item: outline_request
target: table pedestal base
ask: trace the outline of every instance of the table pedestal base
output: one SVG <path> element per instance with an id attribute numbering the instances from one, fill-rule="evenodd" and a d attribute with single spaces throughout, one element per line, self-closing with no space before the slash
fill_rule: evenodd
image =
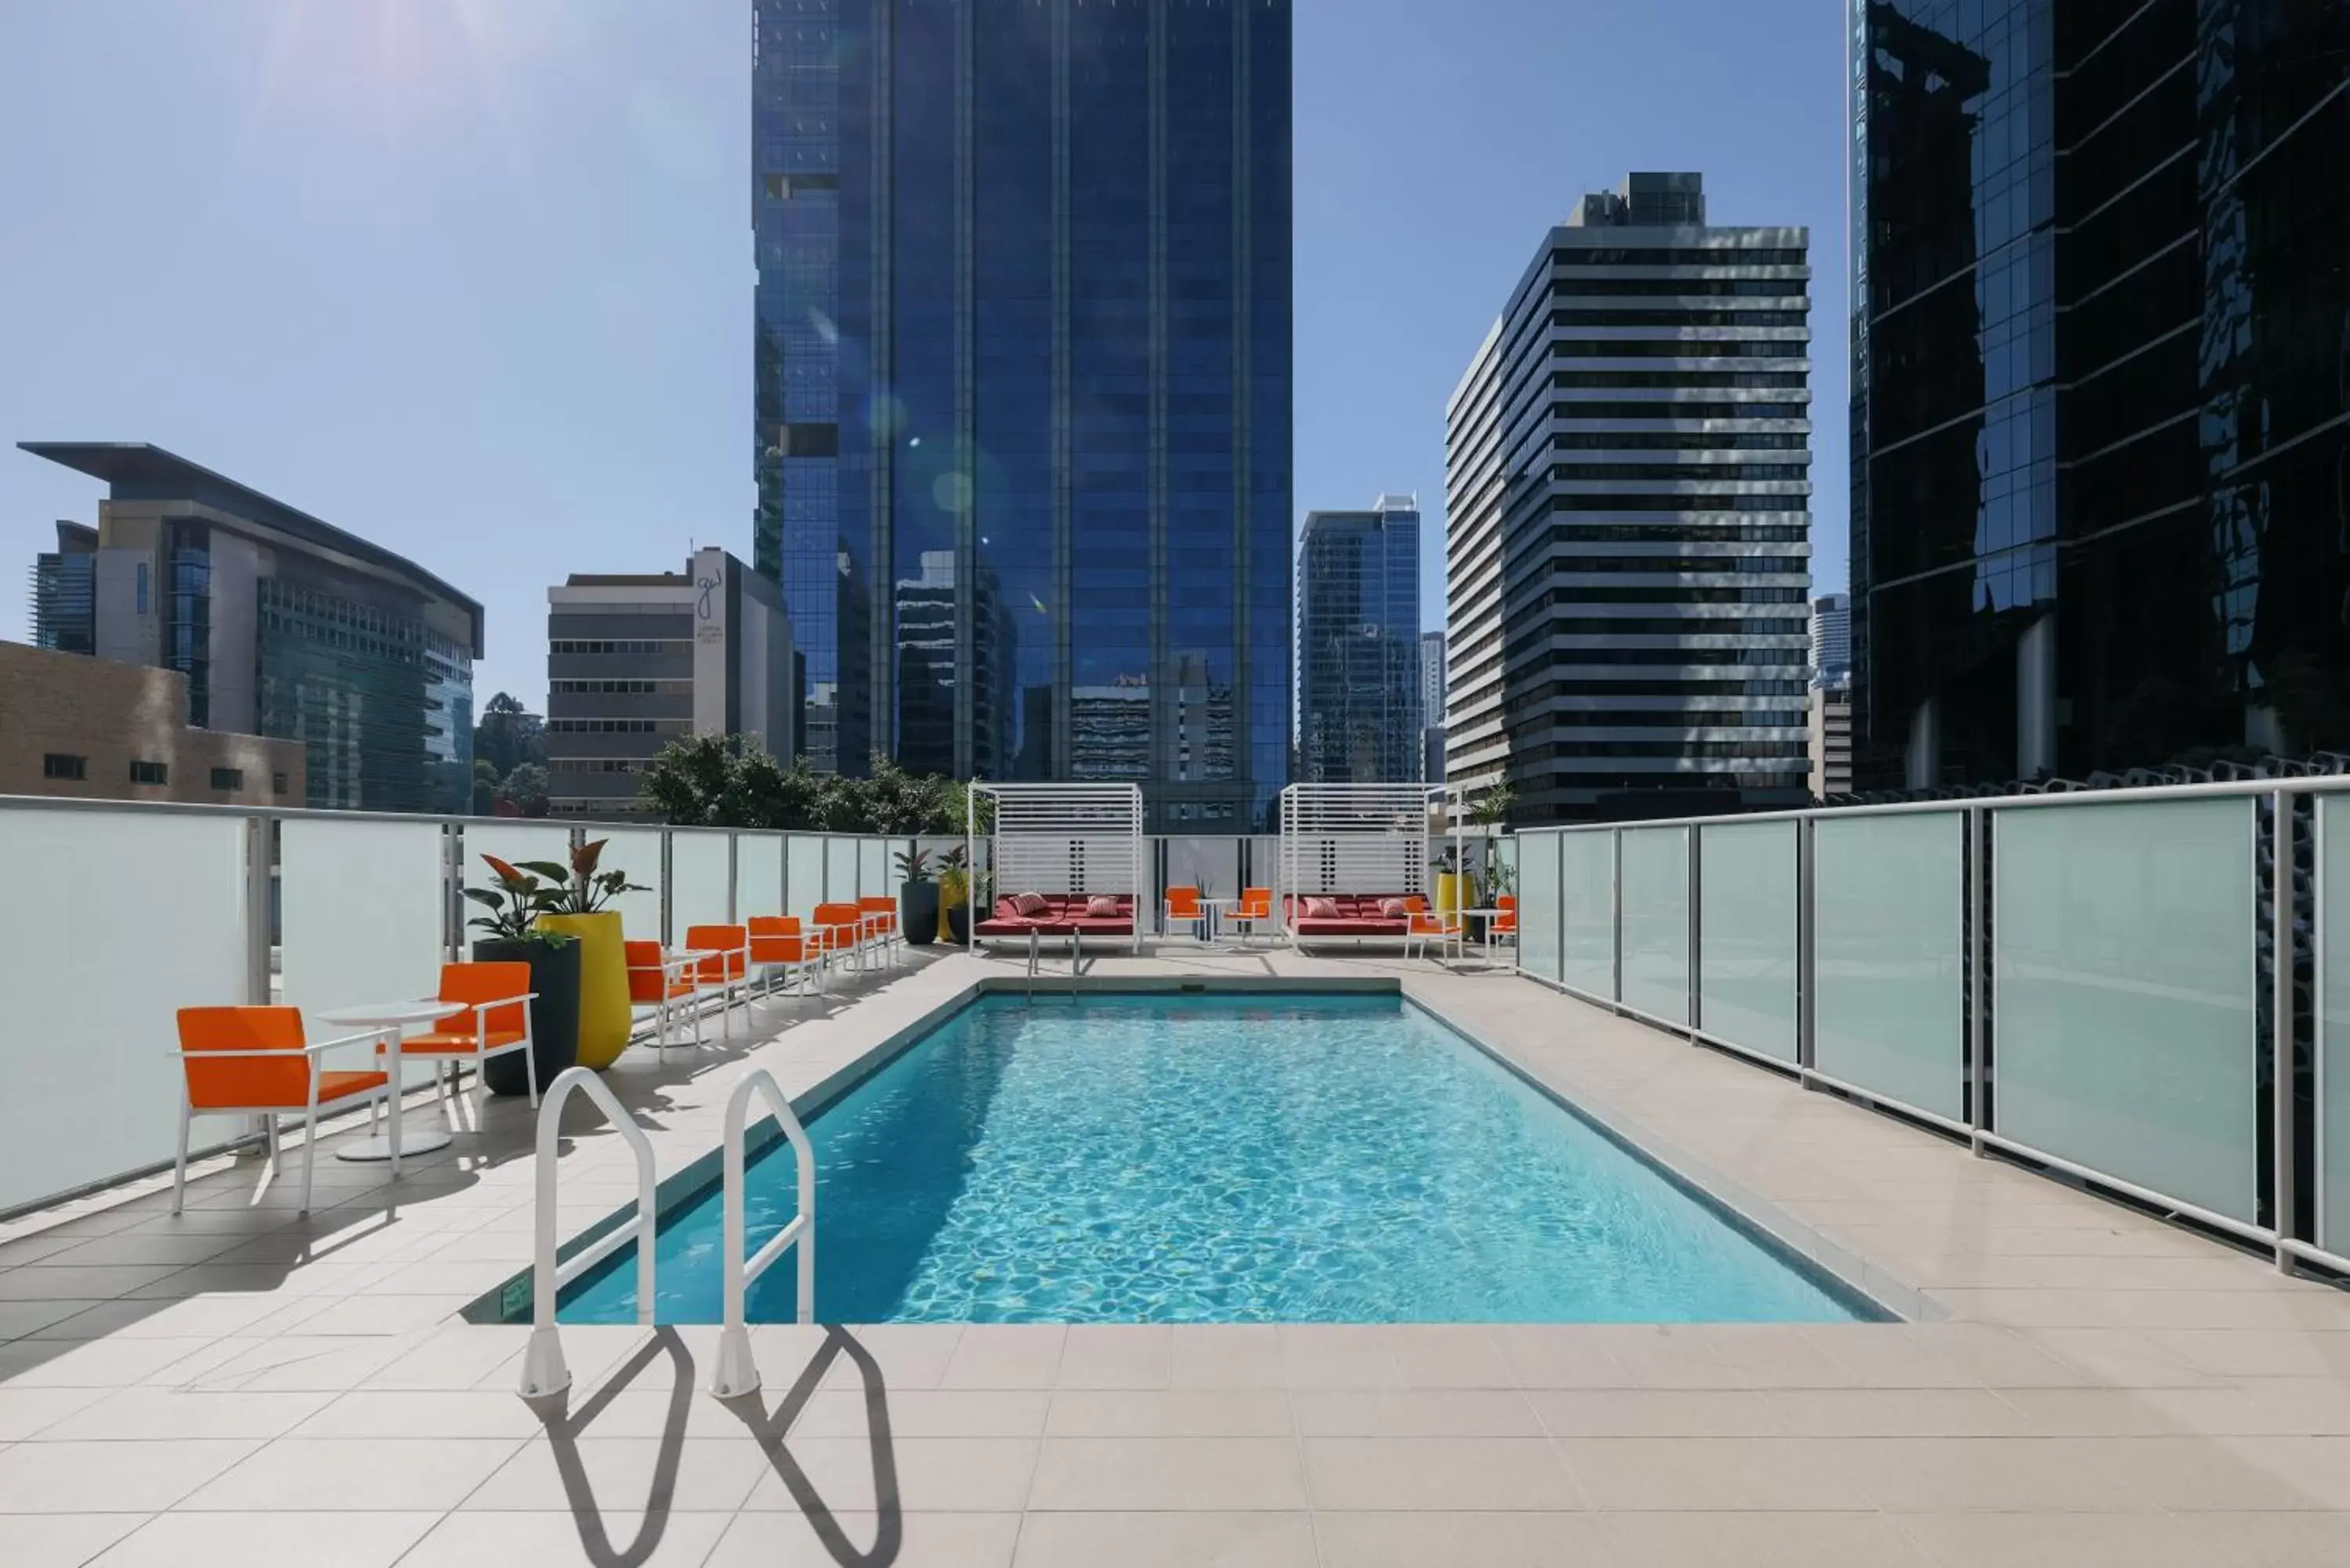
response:
<path id="1" fill-rule="evenodd" d="M 401 1152 L 403 1158 L 433 1152 L 448 1147 L 452 1140 L 452 1133 L 444 1127 L 437 1127 L 412 1130 L 403 1127 Z M 336 1158 L 356 1162 L 388 1162 L 390 1158 L 390 1143 L 388 1137 L 380 1136 L 359 1141 L 338 1150 Z"/>

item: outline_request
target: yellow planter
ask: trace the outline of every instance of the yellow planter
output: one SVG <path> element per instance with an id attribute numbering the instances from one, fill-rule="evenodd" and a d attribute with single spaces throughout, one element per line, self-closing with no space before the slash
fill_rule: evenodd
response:
<path id="1" fill-rule="evenodd" d="M 539 928 L 574 935 L 580 940 L 580 984 L 577 1064 L 599 1072 L 614 1064 L 627 1046 L 632 1018 L 620 915 L 614 910 L 585 915 L 550 915 L 539 917 Z"/>
<path id="2" fill-rule="evenodd" d="M 1440 873 L 1437 877 L 1436 909 L 1439 913 L 1457 911 L 1466 907 L 1466 889 L 1470 877 L 1462 873 Z M 583 1013 L 583 1051 L 585 1024 Z"/>

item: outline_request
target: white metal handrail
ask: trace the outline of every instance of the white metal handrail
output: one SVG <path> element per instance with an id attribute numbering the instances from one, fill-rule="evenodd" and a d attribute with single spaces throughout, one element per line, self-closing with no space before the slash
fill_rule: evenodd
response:
<path id="1" fill-rule="evenodd" d="M 609 1087 L 590 1069 L 576 1066 L 564 1071 L 547 1087 L 539 1110 L 536 1147 L 533 1332 L 524 1357 L 520 1391 L 525 1397 L 543 1397 L 565 1391 L 571 1380 L 555 1321 L 560 1288 L 633 1240 L 638 1249 L 638 1323 L 648 1325 L 654 1322 L 657 1220 L 656 1161 L 648 1137 Z M 618 1226 L 558 1264 L 556 1257 L 557 1159 L 561 1110 L 574 1091 L 584 1091 L 605 1113 L 636 1157 L 639 1184 L 634 1224 Z"/>
<path id="2" fill-rule="evenodd" d="M 797 1322 L 809 1324 L 815 1321 L 815 1158 L 806 1130 L 770 1071 L 754 1070 L 734 1087 L 727 1105 L 723 1157 L 723 1323 L 711 1392 L 720 1398 L 733 1398 L 757 1391 L 762 1381 L 746 1333 L 746 1289 L 789 1249 L 797 1246 Z M 794 1151 L 796 1167 L 797 1213 L 755 1253 L 746 1260 L 745 1133 L 753 1092 L 763 1095 Z"/>

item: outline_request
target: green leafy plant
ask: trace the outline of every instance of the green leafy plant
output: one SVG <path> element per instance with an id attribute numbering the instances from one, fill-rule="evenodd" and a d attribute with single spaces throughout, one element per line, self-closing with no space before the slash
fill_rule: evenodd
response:
<path id="1" fill-rule="evenodd" d="M 972 888 L 968 852 L 964 846 L 956 846 L 944 856 L 939 880 L 942 904 L 951 906 L 964 901 Z"/>
<path id="2" fill-rule="evenodd" d="M 469 920 L 469 928 L 485 930 L 492 938 L 554 947 L 572 939 L 562 934 L 536 929 L 539 915 L 558 912 L 562 894 L 527 869 L 485 854 L 482 857 L 490 867 L 495 883 L 493 888 L 464 888 L 464 896 L 485 908 L 490 913 Z"/>
<path id="3" fill-rule="evenodd" d="M 933 879 L 930 866 L 932 851 L 917 846 L 910 850 L 899 852 L 892 857 L 901 883 L 910 884 L 927 883 Z"/>
<path id="4" fill-rule="evenodd" d="M 585 843 L 572 849 L 568 867 L 550 862 L 524 862 L 518 869 L 548 878 L 556 884 L 553 904 L 544 912 L 568 915 L 582 915 L 600 912 L 612 898 L 625 892 L 649 889 L 628 881 L 625 871 L 599 869 L 600 857 L 608 838 Z"/>

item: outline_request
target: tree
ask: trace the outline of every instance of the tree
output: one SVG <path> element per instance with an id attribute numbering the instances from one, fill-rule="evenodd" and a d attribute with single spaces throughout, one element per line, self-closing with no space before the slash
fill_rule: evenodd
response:
<path id="1" fill-rule="evenodd" d="M 524 763 L 546 764 L 544 719 L 528 711 L 519 700 L 504 691 L 493 695 L 484 705 L 473 733 L 473 753 L 477 761 L 488 761 L 501 780 Z"/>
<path id="2" fill-rule="evenodd" d="M 525 762 L 515 766 L 497 786 L 494 801 L 509 808 L 512 814 L 533 818 L 547 816 L 550 809 L 548 771 L 539 763 Z"/>
<path id="3" fill-rule="evenodd" d="M 473 815 L 489 815 L 494 814 L 500 776 L 497 768 L 489 761 L 477 759 L 473 765 L 472 812 Z"/>
<path id="4" fill-rule="evenodd" d="M 1477 795 L 1470 812 L 1470 820 L 1474 825 L 1486 827 L 1497 827 L 1506 824 L 1515 800 L 1514 787 L 1507 782 L 1500 782 Z"/>

